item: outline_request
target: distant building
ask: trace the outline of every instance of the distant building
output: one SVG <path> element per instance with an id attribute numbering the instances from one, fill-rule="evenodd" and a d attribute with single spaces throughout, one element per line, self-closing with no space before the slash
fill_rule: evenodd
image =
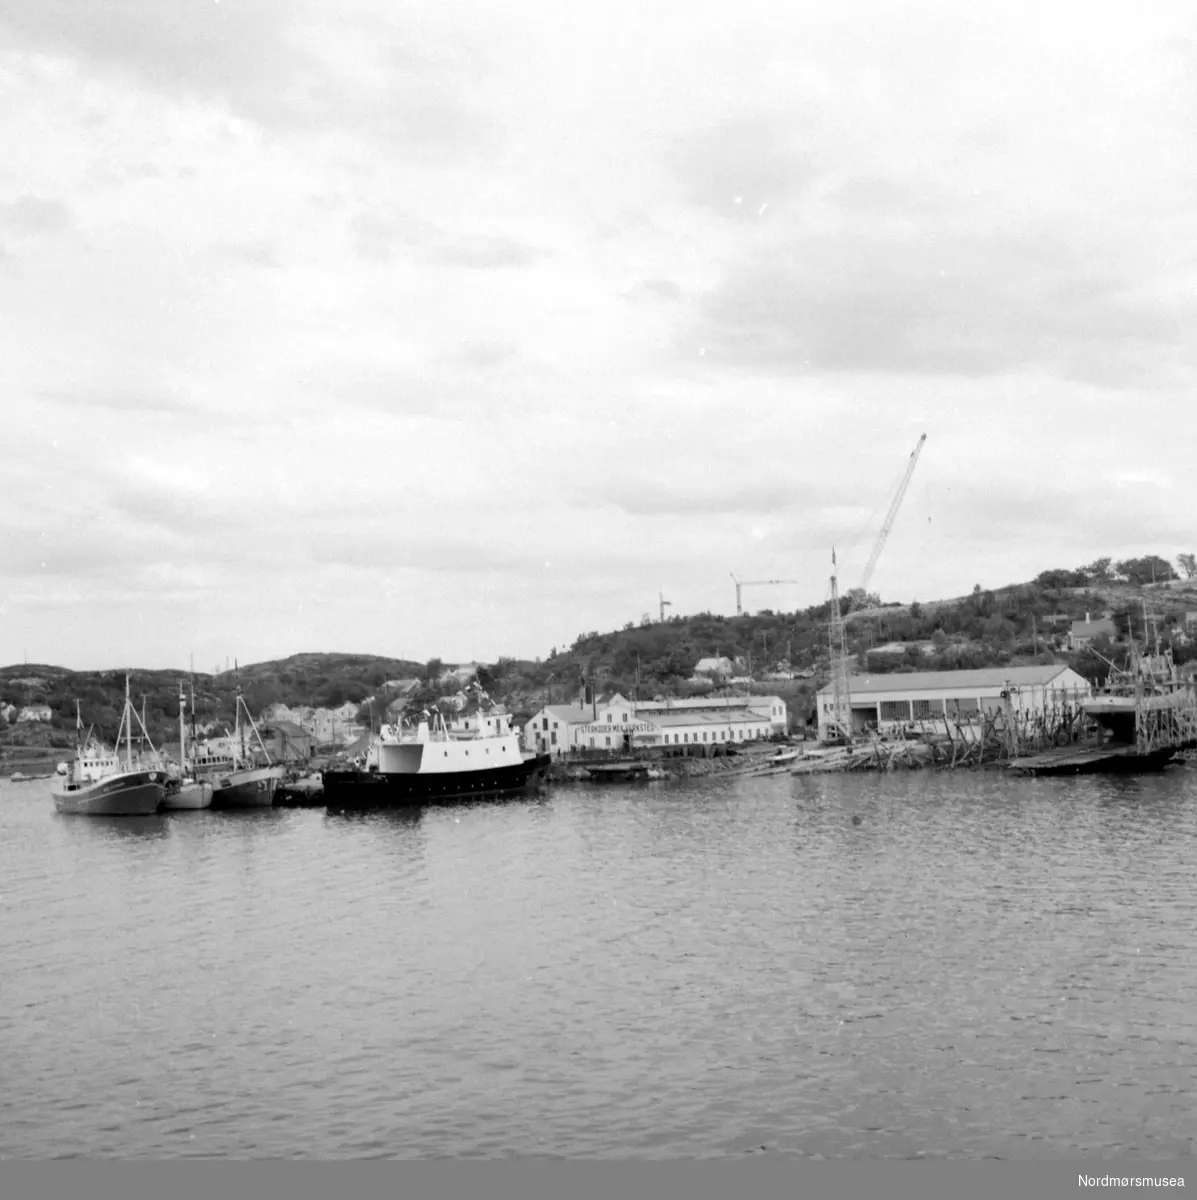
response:
<path id="1" fill-rule="evenodd" d="M 634 703 L 618 694 L 598 703 L 547 706 L 532 716 L 524 728 L 524 748 L 541 753 L 599 752 L 626 753 L 635 749 L 657 748 L 672 754 L 714 754 L 733 744 L 766 739 L 786 726 L 785 703 L 776 697 L 701 698 L 675 701 L 659 700 Z"/>
<path id="2" fill-rule="evenodd" d="M 1090 619 L 1088 613 L 1084 621 L 1073 620 L 1069 636 L 1069 648 L 1074 651 L 1082 649 L 1088 646 L 1097 638 L 1104 637 L 1112 641 L 1117 639 L 1118 635 L 1117 627 L 1112 620 L 1104 618 L 1095 621 Z"/>
<path id="3" fill-rule="evenodd" d="M 258 729 L 268 754 L 276 762 L 302 761 L 310 758 L 314 748 L 314 740 L 311 734 L 296 723 L 285 720 L 276 720 Z"/>
<path id="4" fill-rule="evenodd" d="M 1091 695 L 1090 683 L 1072 668 L 1056 664 L 849 677 L 852 729 L 861 733 L 871 728 L 882 731 L 925 721 L 973 722 L 983 714 L 1000 711 L 1007 699 L 1015 710 L 1040 712 L 1051 708 L 1073 705 Z M 816 693 L 819 738 L 828 737 L 835 710 L 830 682 Z"/>
<path id="5" fill-rule="evenodd" d="M 437 681 L 442 684 L 456 682 L 462 687 L 476 678 L 479 664 L 472 662 L 444 670 Z"/>
<path id="6" fill-rule="evenodd" d="M 696 664 L 693 674 L 697 676 L 703 676 L 715 679 L 727 679 L 733 675 L 735 667 L 731 660 L 725 656 L 701 658 Z"/>
<path id="7" fill-rule="evenodd" d="M 764 718 L 768 721 L 771 733 L 785 733 L 789 725 L 786 702 L 776 695 L 744 695 L 727 697 L 700 697 L 685 699 L 676 699 L 663 697 L 648 701 L 639 701 L 633 705 L 637 716 L 651 716 L 655 714 L 692 713 L 696 712 L 721 714 L 742 710 L 755 716 Z"/>
<path id="8" fill-rule="evenodd" d="M 50 722 L 52 715 L 49 705 L 29 705 L 21 708 L 16 719 L 18 723 L 35 722 Z"/>

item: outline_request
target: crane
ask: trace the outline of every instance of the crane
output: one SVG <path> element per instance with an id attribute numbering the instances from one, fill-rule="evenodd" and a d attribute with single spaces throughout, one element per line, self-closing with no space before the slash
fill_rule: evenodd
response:
<path id="1" fill-rule="evenodd" d="M 660 622 L 664 624 L 665 618 L 665 608 L 673 605 L 672 602 L 664 599 L 662 592 L 659 592 L 659 604 Z"/>
<path id="2" fill-rule="evenodd" d="M 829 634 L 829 649 L 832 696 L 830 718 L 826 724 L 831 727 L 832 734 L 850 741 L 852 735 L 851 704 L 845 622 L 840 606 L 835 552 L 833 547 L 832 558 L 833 571 L 830 579 L 831 595 Z M 865 567 L 859 592 L 864 593 L 893 526 L 900 506 L 914 471 L 926 436 L 924 432 L 917 443 L 883 522 L 881 530 Z"/>
<path id="3" fill-rule="evenodd" d="M 742 588 L 750 586 L 780 585 L 797 584 L 799 580 L 789 579 L 776 579 L 753 581 L 741 581 L 735 578 L 734 573 L 729 573 L 735 582 L 736 596 L 736 615 L 742 615 Z"/>
<path id="4" fill-rule="evenodd" d="M 907 467 L 884 520 L 880 533 L 867 562 L 859 587 L 862 592 L 866 592 L 874 569 L 894 524 L 897 514 L 914 471 L 927 436 L 923 433 L 910 457 Z"/>

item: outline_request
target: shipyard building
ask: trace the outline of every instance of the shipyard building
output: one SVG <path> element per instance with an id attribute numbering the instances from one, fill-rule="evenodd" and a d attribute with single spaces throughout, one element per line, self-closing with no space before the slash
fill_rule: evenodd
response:
<path id="1" fill-rule="evenodd" d="M 635 749 L 659 749 L 665 753 L 712 755 L 732 744 L 764 740 L 787 729 L 786 703 L 777 696 L 754 696 L 681 700 L 630 701 L 618 694 L 607 700 L 591 704 L 547 705 L 532 716 L 522 731 L 525 750 L 563 756 L 572 752 L 629 752 Z"/>
<path id="2" fill-rule="evenodd" d="M 1008 702 L 1014 711 L 1026 713 L 1047 713 L 1077 704 L 1093 694 L 1090 683 L 1069 666 L 1058 664 L 855 676 L 848 677 L 853 733 L 891 731 L 906 726 L 930 722 L 942 724 L 945 719 L 955 724 L 978 722 L 983 714 L 996 713 Z M 835 709 L 830 682 L 817 692 L 818 733 L 821 740 L 828 736 Z"/>

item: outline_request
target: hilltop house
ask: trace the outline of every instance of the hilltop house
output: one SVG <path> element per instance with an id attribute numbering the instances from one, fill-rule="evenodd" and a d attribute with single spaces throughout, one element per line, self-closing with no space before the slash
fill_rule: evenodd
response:
<path id="1" fill-rule="evenodd" d="M 16 719 L 18 723 L 33 722 L 50 722 L 52 715 L 50 706 L 44 705 L 32 705 L 24 706 L 20 709 Z"/>
<path id="2" fill-rule="evenodd" d="M 1096 638 L 1105 637 L 1112 641 L 1116 640 L 1118 635 L 1117 627 L 1112 620 L 1105 618 L 1093 621 L 1087 613 L 1084 621 L 1076 620 L 1072 622 L 1069 638 L 1069 648 L 1074 651 L 1088 647 Z"/>

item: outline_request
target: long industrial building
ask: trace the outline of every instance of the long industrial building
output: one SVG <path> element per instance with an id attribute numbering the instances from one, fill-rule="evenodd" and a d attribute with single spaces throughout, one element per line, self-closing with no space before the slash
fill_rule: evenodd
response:
<path id="1" fill-rule="evenodd" d="M 634 749 L 655 748 L 669 753 L 711 755 L 731 744 L 763 740 L 787 729 L 787 709 L 784 701 L 776 695 L 632 702 L 617 694 L 607 700 L 591 704 L 547 705 L 532 716 L 524 727 L 523 744 L 527 750 L 555 755 L 581 751 L 627 752 Z"/>
<path id="2" fill-rule="evenodd" d="M 974 722 L 983 714 L 998 711 L 1007 700 L 1016 711 L 1041 712 L 1076 704 L 1092 695 L 1091 685 L 1078 672 L 1063 664 L 856 676 L 849 677 L 852 727 L 854 734 L 874 729 L 883 732 L 907 725 L 930 721 Z M 831 683 L 817 692 L 818 731 L 821 739 L 828 737 L 835 710 Z"/>

